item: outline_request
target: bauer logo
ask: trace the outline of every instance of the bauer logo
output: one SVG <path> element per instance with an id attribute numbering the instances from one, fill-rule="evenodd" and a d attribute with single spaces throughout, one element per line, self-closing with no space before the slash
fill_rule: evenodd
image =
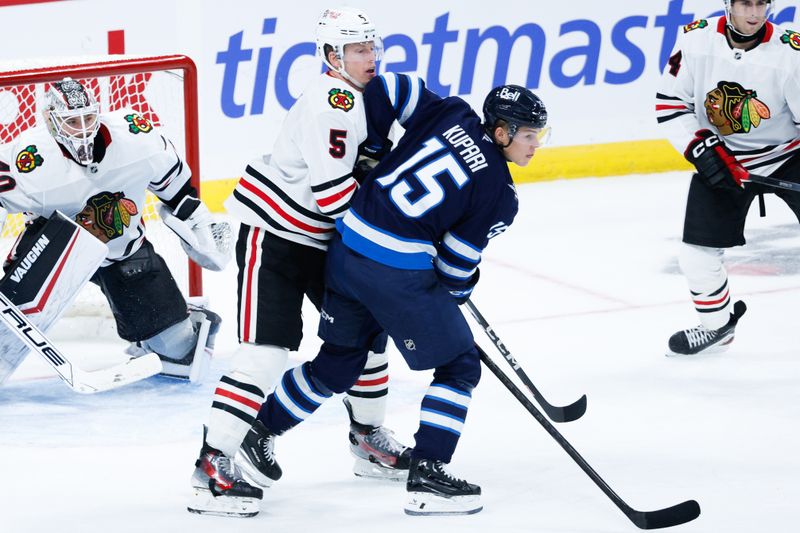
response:
<path id="1" fill-rule="evenodd" d="M 43 234 L 35 243 L 32 248 L 20 262 L 18 266 L 14 270 L 10 277 L 12 281 L 19 283 L 25 275 L 28 272 L 50 242 L 48 238 Z"/>

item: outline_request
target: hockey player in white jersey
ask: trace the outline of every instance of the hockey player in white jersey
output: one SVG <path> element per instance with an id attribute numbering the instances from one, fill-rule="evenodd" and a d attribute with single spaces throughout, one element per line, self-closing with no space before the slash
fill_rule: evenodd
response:
<path id="1" fill-rule="evenodd" d="M 708 20 L 699 20 L 685 26 L 662 76 L 656 99 L 656 117 L 672 143 L 696 168 L 689 190 L 679 262 L 688 284 L 701 325 L 674 333 L 669 340 L 668 355 L 690 355 L 726 350 L 732 341 L 737 323 L 747 308 L 743 301 L 733 303 L 723 261 L 724 249 L 745 244 L 743 230 L 747 213 L 754 198 L 764 193 L 774 193 L 786 203 L 800 220 L 800 194 L 780 189 L 770 189 L 749 182 L 750 173 L 793 181 L 800 181 L 800 33 L 774 25 L 767 20 L 775 8 L 775 0 L 725 0 L 725 16 Z"/>
<path id="2" fill-rule="evenodd" d="M 28 213 L 30 219 L 17 245 L 9 255 L 9 264 L 20 244 L 33 237 L 57 209 L 108 245 L 109 253 L 92 278 L 106 296 L 114 316 L 120 337 L 140 346 L 143 351 L 158 353 L 166 375 L 187 378 L 194 362 L 202 360 L 210 353 L 220 321 L 217 315 L 205 309 L 189 307 L 165 263 L 147 240 L 142 216 L 147 190 L 152 191 L 164 204 L 162 211 L 165 223 L 181 236 L 187 254 L 204 267 L 220 271 L 228 260 L 230 231 L 214 234 L 211 216 L 190 182 L 191 172 L 178 155 L 170 141 L 145 118 L 130 109 L 101 114 L 95 96 L 77 81 L 66 78 L 52 84 L 45 95 L 44 123 L 26 131 L 4 150 L 0 160 L 9 160 L 2 167 L 8 171 L 0 187 L 0 205 L 10 213 Z"/>
<path id="3" fill-rule="evenodd" d="M 335 220 L 343 216 L 358 185 L 359 145 L 368 137 L 361 89 L 374 77 L 382 46 L 374 26 L 364 11 L 344 7 L 325 10 L 317 24 L 317 50 L 329 70 L 314 80 L 288 112 L 271 154 L 251 162 L 225 205 L 229 212 L 242 221 L 237 246 L 240 347 L 233 357 L 230 369 L 221 379 L 214 394 L 207 434 L 193 480 L 196 498 L 189 511 L 220 514 L 251 515 L 258 511 L 250 487 L 240 477 L 237 466 L 257 485 L 268 486 L 282 475 L 274 456 L 274 438 L 257 418 L 261 404 L 283 374 L 289 351 L 298 349 L 302 336 L 301 306 L 305 295 L 319 310 L 324 288 L 323 273 L 328 242 L 335 231 Z M 399 443 L 383 425 L 388 387 L 386 335 L 377 338 L 363 374 L 344 399 L 351 421 L 349 436 L 351 453 L 356 457 L 355 475 L 401 481 L 407 478 L 410 450 Z M 218 477 L 209 495 L 209 472 L 220 472 L 217 463 L 226 468 Z M 230 461 L 238 453 L 234 466 Z"/>

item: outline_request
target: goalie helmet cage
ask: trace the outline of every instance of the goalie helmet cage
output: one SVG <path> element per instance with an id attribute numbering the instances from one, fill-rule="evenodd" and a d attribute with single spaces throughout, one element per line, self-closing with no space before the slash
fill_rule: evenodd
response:
<path id="1" fill-rule="evenodd" d="M 82 81 L 100 102 L 101 113 L 128 107 L 161 128 L 174 144 L 192 171 L 192 184 L 200 191 L 197 78 L 196 66 L 188 56 L 172 55 L 147 57 L 118 55 L 70 58 L 30 59 L 0 63 L 0 146 L 12 141 L 23 132 L 43 120 L 40 106 L 49 84 L 67 77 Z M 202 276 L 200 267 L 187 259 L 174 237 L 158 220 L 155 197 L 149 194 L 143 217 L 146 221 L 148 239 L 154 242 L 156 249 L 167 261 L 181 289 L 189 296 L 202 296 Z M 3 240 L 12 241 L 23 227 L 22 216 L 9 217 L 3 230 Z M 159 238 L 173 243 L 159 246 Z"/>

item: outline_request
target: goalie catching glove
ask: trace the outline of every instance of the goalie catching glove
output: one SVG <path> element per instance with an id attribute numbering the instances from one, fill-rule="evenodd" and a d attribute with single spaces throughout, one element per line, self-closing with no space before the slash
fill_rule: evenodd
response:
<path id="1" fill-rule="evenodd" d="M 749 172 L 739 163 L 720 137 L 707 129 L 696 131 L 696 136 L 689 144 L 684 154 L 685 158 L 695 166 L 699 175 L 713 188 L 725 188 L 740 191 L 744 189 L 744 182 L 749 181 Z"/>
<path id="2" fill-rule="evenodd" d="M 181 245 L 189 258 L 205 269 L 216 271 L 222 271 L 231 258 L 231 232 L 230 225 L 226 222 L 214 222 L 211 214 L 205 204 L 201 200 L 187 195 L 178 205 L 174 211 L 163 203 L 159 205 L 159 213 L 165 223 L 180 239 Z"/>

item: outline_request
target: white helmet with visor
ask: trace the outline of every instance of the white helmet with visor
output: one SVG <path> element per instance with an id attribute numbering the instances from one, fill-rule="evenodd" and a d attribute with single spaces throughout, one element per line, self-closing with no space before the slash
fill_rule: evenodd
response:
<path id="1" fill-rule="evenodd" d="M 327 67 L 341 75 L 359 88 L 363 88 L 363 84 L 355 80 L 345 71 L 345 44 L 372 42 L 376 61 L 381 60 L 383 49 L 382 39 L 378 36 L 374 25 L 364 11 L 352 7 L 344 6 L 335 8 L 326 9 L 321 16 L 317 24 L 316 37 L 317 52 Z M 341 64 L 338 68 L 329 61 L 328 55 L 332 50 Z"/>
<path id="2" fill-rule="evenodd" d="M 61 81 L 52 83 L 45 95 L 45 101 L 44 118 L 52 135 L 75 159 L 79 163 L 85 166 L 93 162 L 93 156 L 94 140 L 99 128 L 99 105 L 92 94 L 80 83 L 70 78 L 65 78 Z"/>

